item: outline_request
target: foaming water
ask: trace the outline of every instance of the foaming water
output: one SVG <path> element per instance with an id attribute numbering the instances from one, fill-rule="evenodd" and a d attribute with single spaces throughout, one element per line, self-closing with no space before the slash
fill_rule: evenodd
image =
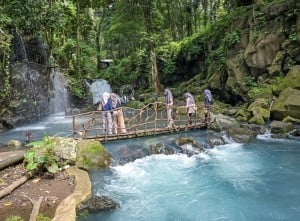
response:
<path id="1" fill-rule="evenodd" d="M 103 221 L 134 220 L 151 221 L 158 220 L 162 221 L 177 220 L 187 221 L 206 220 L 300 220 L 300 174 L 299 170 L 300 164 L 300 141 L 288 140 L 284 143 L 275 139 L 258 139 L 251 144 L 243 145 L 234 143 L 217 147 L 207 152 L 189 157 L 183 154 L 168 155 L 153 155 L 122 165 L 115 166 L 105 173 L 95 171 L 90 174 L 93 182 L 93 188 L 97 195 L 106 195 L 118 202 L 121 207 L 110 212 L 103 212 L 92 214 L 85 218 L 79 218 L 80 221 Z"/>

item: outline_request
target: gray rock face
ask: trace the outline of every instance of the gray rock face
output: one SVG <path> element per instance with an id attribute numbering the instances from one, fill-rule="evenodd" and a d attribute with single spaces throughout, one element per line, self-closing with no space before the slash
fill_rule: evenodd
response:
<path id="1" fill-rule="evenodd" d="M 271 65 L 276 54 L 280 49 L 281 48 L 281 44 L 285 39 L 284 35 L 280 35 L 268 34 L 268 35 L 260 37 L 260 39 L 258 39 L 254 44 L 253 42 L 249 44 L 245 51 L 245 60 L 248 66 L 253 68 L 264 69 L 270 65 Z"/>

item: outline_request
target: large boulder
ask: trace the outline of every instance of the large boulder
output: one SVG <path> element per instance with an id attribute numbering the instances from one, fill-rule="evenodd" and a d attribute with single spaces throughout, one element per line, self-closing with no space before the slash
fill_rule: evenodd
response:
<path id="1" fill-rule="evenodd" d="M 79 204 L 76 209 L 78 211 L 76 212 L 82 213 L 83 211 L 94 212 L 104 211 L 116 209 L 118 206 L 119 208 L 119 204 L 114 201 L 106 196 L 93 196 L 93 197 Z"/>
<path id="2" fill-rule="evenodd" d="M 224 134 L 216 133 L 211 133 L 206 136 L 206 141 L 208 146 L 206 147 L 212 148 L 216 146 L 222 145 L 226 144 L 226 140 L 224 136 L 222 135 Z"/>
<path id="3" fill-rule="evenodd" d="M 171 147 L 164 145 L 166 144 L 160 143 L 159 144 L 151 145 L 150 146 L 148 150 L 149 155 L 157 154 L 161 154 L 170 155 L 175 153 L 174 149 Z"/>
<path id="4" fill-rule="evenodd" d="M 270 33 L 272 34 L 268 34 L 260 36 L 255 42 L 250 42 L 247 47 L 244 54 L 247 65 L 252 68 L 259 69 L 265 69 L 272 64 L 275 57 L 277 53 L 281 48 L 281 45 L 285 39 L 285 38 L 283 34 L 276 34 Z"/>
<path id="5" fill-rule="evenodd" d="M 110 155 L 100 142 L 93 140 L 88 140 L 80 139 L 79 141 L 78 139 L 76 164 L 75 165 L 86 170 L 98 168 L 105 167 L 109 166 L 110 162 Z"/>
<path id="6" fill-rule="evenodd" d="M 246 79 L 247 75 L 248 77 L 248 72 L 247 67 L 244 61 L 241 56 L 238 55 L 233 58 L 231 58 L 227 59 L 226 63 L 228 70 L 228 76 L 226 84 L 228 88 L 232 91 L 232 93 L 239 96 L 242 94 L 246 95 L 247 88 Z M 246 99 L 245 96 L 244 99 Z"/>
<path id="7" fill-rule="evenodd" d="M 214 121 L 211 123 L 210 128 L 211 129 L 217 131 L 223 131 L 229 128 L 234 127 L 239 127 L 239 123 L 233 118 L 232 117 L 226 116 L 222 114 L 218 114 L 214 115 Z"/>
<path id="8" fill-rule="evenodd" d="M 196 153 L 200 153 L 205 151 L 204 147 L 199 143 L 197 142 L 192 138 L 184 137 L 180 137 L 175 140 L 175 144 L 179 147 L 180 147 L 182 153 L 184 153 L 190 156 Z"/>
<path id="9" fill-rule="evenodd" d="M 271 132 L 275 134 L 282 134 L 287 133 L 293 130 L 293 127 L 292 123 L 287 123 L 279 121 L 272 121 L 272 123 L 270 125 Z"/>
<path id="10" fill-rule="evenodd" d="M 274 102 L 271 109 L 271 119 L 280 121 L 289 116 L 295 118 L 300 119 L 300 90 L 294 89 L 293 89 L 289 87 L 289 88 L 284 89 L 280 94 L 278 98 Z"/>
<path id="11" fill-rule="evenodd" d="M 268 102 L 264 99 L 262 98 L 258 98 L 260 99 L 256 99 L 253 103 L 252 102 L 249 106 L 247 110 L 252 113 L 252 117 L 249 121 L 249 123 L 263 125 L 269 119 L 270 115 L 269 106 Z"/>
<path id="12" fill-rule="evenodd" d="M 253 131 L 257 134 L 265 134 L 267 131 L 267 127 L 266 129 L 265 125 L 251 124 L 242 124 L 241 127 L 243 128 L 247 128 Z"/>
<path id="13" fill-rule="evenodd" d="M 100 142 L 93 140 L 84 140 L 82 139 L 76 140 L 72 138 L 58 137 L 44 137 L 43 141 L 33 142 L 33 148 L 37 151 L 38 155 L 45 155 L 47 150 L 47 146 L 51 145 L 53 148 L 54 154 L 57 160 L 68 164 L 75 165 L 86 170 L 103 167 L 107 167 L 110 163 L 110 155 Z"/>
<path id="14" fill-rule="evenodd" d="M 75 139 L 71 138 L 57 137 L 53 137 L 53 139 L 54 145 L 53 143 L 55 155 L 60 158 L 66 160 L 70 162 L 74 162 L 76 161 L 77 153 L 77 142 Z"/>
<path id="15" fill-rule="evenodd" d="M 274 94 L 279 95 L 281 91 L 288 87 L 289 87 L 300 90 L 300 65 L 297 65 L 293 66 L 284 78 L 278 84 L 274 85 L 272 89 L 274 93 Z"/>
<path id="16" fill-rule="evenodd" d="M 228 129 L 228 133 L 229 137 L 233 139 L 235 142 L 242 143 L 249 143 L 256 138 L 257 135 L 255 131 L 249 129 L 244 127 L 232 127 Z"/>
<path id="17" fill-rule="evenodd" d="M 241 108 L 241 110 L 240 108 L 234 116 L 237 121 L 244 122 L 248 122 L 249 119 L 251 119 L 252 115 L 253 114 L 244 108 Z"/>

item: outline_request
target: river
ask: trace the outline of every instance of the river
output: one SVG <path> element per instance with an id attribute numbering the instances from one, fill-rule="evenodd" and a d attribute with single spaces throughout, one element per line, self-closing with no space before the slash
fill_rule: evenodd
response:
<path id="1" fill-rule="evenodd" d="M 103 170 L 89 171 L 94 193 L 98 195 L 105 195 L 116 201 L 121 206 L 115 210 L 91 214 L 79 217 L 78 221 L 122 221 L 126 220 L 135 221 L 180 221 L 193 221 L 228 220 L 232 221 L 249 220 L 295 221 L 300 219 L 300 141 L 296 139 L 274 139 L 267 135 L 259 135 L 255 141 L 245 145 L 234 143 L 218 146 L 203 153 L 190 156 L 178 153 L 173 155 L 153 155 L 127 162 L 120 163 L 122 148 L 144 148 L 150 145 L 163 142 L 168 144 L 178 136 L 191 137 L 202 144 L 205 140 L 206 131 L 195 130 L 189 132 L 175 133 L 167 135 L 149 137 L 104 143 L 105 147 L 110 151 L 114 159 L 114 164 L 109 169 Z M 35 139 L 40 139 L 44 134 L 62 136 L 71 136 L 72 118 L 66 118 L 63 114 L 56 114 L 37 123 L 17 128 L 0 134 L 0 143 L 5 143 L 12 139 L 25 139 L 24 133 L 31 132 Z"/>
<path id="2" fill-rule="evenodd" d="M 112 166 L 108 171 L 91 171 L 90 174 L 94 192 L 98 195 L 106 195 L 113 199 L 120 204 L 120 208 L 112 211 L 95 213 L 88 216 L 78 218 L 79 221 L 122 221 L 126 220 L 135 221 L 199 221 L 222 220 L 235 221 L 270 220 L 274 221 L 278 220 L 300 220 L 300 140 L 273 139 L 268 135 L 262 135 L 250 144 L 244 145 L 235 143 L 219 146 L 204 153 L 189 157 L 183 154 L 167 155 L 152 155 L 125 164 Z M 144 146 L 157 142 L 168 142 L 174 135 L 145 138 L 127 141 L 108 143 L 104 145 L 114 154 L 119 147 L 136 145 Z M 175 136 L 191 136 L 203 143 L 205 136 L 205 131 L 193 131 Z"/>

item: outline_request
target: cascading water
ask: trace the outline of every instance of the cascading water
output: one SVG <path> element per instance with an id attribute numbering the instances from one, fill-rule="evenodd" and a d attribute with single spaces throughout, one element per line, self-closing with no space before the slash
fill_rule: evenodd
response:
<path id="1" fill-rule="evenodd" d="M 92 93 L 93 99 L 93 103 L 94 105 L 101 101 L 102 96 L 104 92 L 112 93 L 112 90 L 109 84 L 106 80 L 101 79 L 97 79 L 96 81 L 95 79 L 93 83 L 89 85 L 90 92 Z"/>
<path id="2" fill-rule="evenodd" d="M 28 62 L 28 56 L 27 52 L 26 45 L 22 36 L 18 33 L 16 29 L 13 29 L 12 32 L 13 36 L 14 36 L 12 44 L 14 54 L 15 58 L 14 59 L 15 61 L 24 62 Z"/>
<path id="3" fill-rule="evenodd" d="M 60 72 L 56 70 L 52 69 L 50 75 L 51 83 L 52 87 L 50 87 L 50 97 L 49 108 L 50 114 L 54 114 L 62 112 L 65 112 L 66 109 L 69 108 L 69 98 L 67 88 L 67 81 L 63 74 L 63 73 Z"/>

